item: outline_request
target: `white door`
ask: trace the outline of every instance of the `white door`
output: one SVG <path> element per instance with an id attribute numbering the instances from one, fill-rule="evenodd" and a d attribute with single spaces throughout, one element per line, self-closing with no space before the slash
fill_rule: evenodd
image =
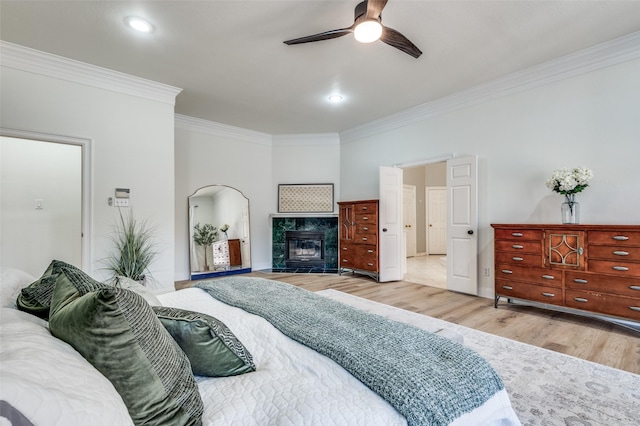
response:
<path id="1" fill-rule="evenodd" d="M 402 280 L 404 273 L 404 265 L 406 261 L 405 250 L 405 244 L 403 240 L 402 211 L 403 177 L 403 170 L 399 168 L 381 166 L 379 172 L 379 270 L 379 282 Z"/>
<path id="2" fill-rule="evenodd" d="M 477 259 L 477 156 L 472 156 L 451 159 L 447 161 L 447 186 L 448 190 L 447 199 L 447 279 L 448 289 L 454 291 L 476 295 L 478 294 Z"/>
<path id="3" fill-rule="evenodd" d="M 447 192 L 446 187 L 426 187 L 427 213 L 427 254 L 446 254 L 446 235 L 447 223 L 446 206 Z"/>
<path id="4" fill-rule="evenodd" d="M 403 221 L 406 243 L 406 257 L 415 257 L 417 249 L 416 215 L 416 186 L 404 184 L 403 187 Z"/>

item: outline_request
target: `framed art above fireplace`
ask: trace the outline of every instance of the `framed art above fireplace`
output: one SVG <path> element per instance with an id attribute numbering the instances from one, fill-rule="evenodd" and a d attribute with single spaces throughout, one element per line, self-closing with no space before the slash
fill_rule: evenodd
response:
<path id="1" fill-rule="evenodd" d="M 331 183 L 327 184 L 278 184 L 278 213 L 332 213 L 334 210 L 334 185 Z"/>

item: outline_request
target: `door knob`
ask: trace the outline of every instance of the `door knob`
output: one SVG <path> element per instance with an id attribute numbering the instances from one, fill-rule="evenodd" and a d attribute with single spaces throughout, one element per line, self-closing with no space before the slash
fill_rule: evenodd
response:
<path id="1" fill-rule="evenodd" d="M 466 232 L 470 235 L 473 235 L 474 231 L 473 230 L 469 230 Z"/>
<path id="2" fill-rule="evenodd" d="M 383 232 L 387 232 L 387 228 L 383 228 L 382 230 Z"/>

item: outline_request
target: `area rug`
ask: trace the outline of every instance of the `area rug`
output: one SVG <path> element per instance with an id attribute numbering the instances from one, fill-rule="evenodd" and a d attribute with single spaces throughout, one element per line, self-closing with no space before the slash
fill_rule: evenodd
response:
<path id="1" fill-rule="evenodd" d="M 464 344 L 473 349 L 487 359 L 503 379 L 515 410 L 523 425 L 616 426 L 640 426 L 640 375 L 627 372 L 486 333 L 444 321 L 333 290 L 324 290 L 316 293 L 364 310 L 428 330 L 442 330 L 462 336 Z"/>

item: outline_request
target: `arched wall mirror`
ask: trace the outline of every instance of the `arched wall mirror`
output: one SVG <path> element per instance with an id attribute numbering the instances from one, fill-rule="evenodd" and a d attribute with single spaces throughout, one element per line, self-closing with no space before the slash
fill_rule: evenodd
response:
<path id="1" fill-rule="evenodd" d="M 188 199 L 189 216 L 190 256 L 190 274 L 192 280 L 228 275 L 251 272 L 251 259 L 249 221 L 249 200 L 237 189 L 223 185 L 211 185 L 196 190 Z"/>

